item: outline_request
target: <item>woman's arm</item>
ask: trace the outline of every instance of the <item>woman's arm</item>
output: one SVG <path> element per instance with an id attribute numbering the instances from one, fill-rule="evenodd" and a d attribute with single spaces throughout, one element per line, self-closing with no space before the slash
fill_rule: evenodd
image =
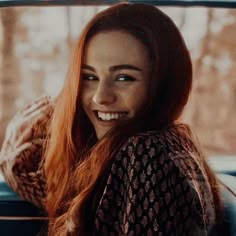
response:
<path id="1" fill-rule="evenodd" d="M 15 116 L 10 122 L 7 128 L 5 137 L 0 154 L 0 169 L 8 185 L 20 195 L 24 199 L 31 202 L 37 206 L 44 207 L 45 189 L 45 180 L 42 165 L 42 158 L 44 150 L 44 147 L 47 135 L 47 129 L 53 110 L 53 100 L 49 97 L 44 97 L 37 100 L 15 115 Z"/>

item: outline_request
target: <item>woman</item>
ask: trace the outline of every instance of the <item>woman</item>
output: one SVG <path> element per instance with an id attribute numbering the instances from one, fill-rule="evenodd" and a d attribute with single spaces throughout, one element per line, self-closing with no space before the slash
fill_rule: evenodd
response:
<path id="1" fill-rule="evenodd" d="M 171 19 L 153 6 L 141 4 L 117 4 L 96 15 L 84 29 L 77 44 L 66 82 L 55 103 L 48 97 L 39 100 L 27 108 L 14 119 L 18 121 L 17 127 L 13 126 L 17 121 L 11 122 L 2 150 L 1 168 L 8 183 L 24 198 L 45 209 L 49 216 L 49 235 L 202 235 L 207 235 L 221 219 L 221 203 L 216 179 L 201 154 L 187 125 L 178 123 L 179 118 L 188 99 L 192 83 L 192 68 L 189 54 L 181 35 Z M 50 131 L 45 131 L 48 125 Z"/>

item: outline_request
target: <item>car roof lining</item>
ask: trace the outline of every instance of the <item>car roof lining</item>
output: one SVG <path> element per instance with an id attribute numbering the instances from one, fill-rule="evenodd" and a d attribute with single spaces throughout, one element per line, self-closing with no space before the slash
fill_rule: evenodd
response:
<path id="1" fill-rule="evenodd" d="M 236 8 L 236 0 L 145 0 L 129 0 L 125 1 L 115 0 L 0 0 L 0 7 L 21 6 L 74 6 L 72 5 L 81 6 L 88 6 L 109 5 L 114 4 L 120 2 L 141 3 L 145 3 L 154 5 L 159 6 L 181 6 L 185 7 L 198 6 L 212 7 L 231 8 Z"/>

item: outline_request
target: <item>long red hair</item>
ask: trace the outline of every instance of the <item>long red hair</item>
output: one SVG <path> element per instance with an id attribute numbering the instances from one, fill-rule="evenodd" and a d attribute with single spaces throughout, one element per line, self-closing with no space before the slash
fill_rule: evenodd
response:
<path id="1" fill-rule="evenodd" d="M 133 4 L 121 3 L 113 6 L 97 14 L 87 25 L 83 31 L 76 46 L 65 84 L 58 98 L 51 123 L 49 140 L 45 155 L 45 172 L 47 179 L 47 189 L 48 193 L 46 201 L 50 222 L 49 235 L 87 235 L 91 235 L 90 226 L 93 222 L 94 210 L 102 190 L 102 184 L 106 178 L 107 171 L 112 158 L 130 135 L 150 129 L 160 129 L 174 122 L 179 118 L 188 99 L 192 84 L 192 68 L 190 56 L 180 32 L 169 17 L 153 6 L 144 4 Z M 110 131 L 99 142 L 96 138 L 95 132 L 90 122 L 83 111 L 80 101 L 81 87 L 80 74 L 84 48 L 89 39 L 101 31 L 111 31 L 114 30 L 121 30 L 129 33 L 142 42 L 148 50 L 152 65 L 152 86 L 150 90 L 150 98 L 142 113 L 133 119 L 121 124 Z M 209 175 L 213 176 L 209 170 Z"/>

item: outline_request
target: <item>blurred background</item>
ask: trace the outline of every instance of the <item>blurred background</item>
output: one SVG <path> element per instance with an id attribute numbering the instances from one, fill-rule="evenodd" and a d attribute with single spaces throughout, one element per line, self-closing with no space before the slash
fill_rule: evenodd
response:
<path id="1" fill-rule="evenodd" d="M 0 9 L 0 138 L 0 147 L 4 136 L 6 125 L 15 113 L 25 105 L 43 94 L 57 95 L 63 85 L 70 59 L 71 51 L 82 29 L 91 17 L 106 7 L 83 7 L 13 7 Z M 193 62 L 194 74 L 194 85 L 190 100 L 183 115 L 183 119 L 190 124 L 198 137 L 205 153 L 209 156 L 220 156 L 224 158 L 231 156 L 236 156 L 236 30 L 236 9 L 224 9 L 197 7 L 188 8 L 178 7 L 161 7 L 176 23 L 183 35 L 190 51 Z"/>

